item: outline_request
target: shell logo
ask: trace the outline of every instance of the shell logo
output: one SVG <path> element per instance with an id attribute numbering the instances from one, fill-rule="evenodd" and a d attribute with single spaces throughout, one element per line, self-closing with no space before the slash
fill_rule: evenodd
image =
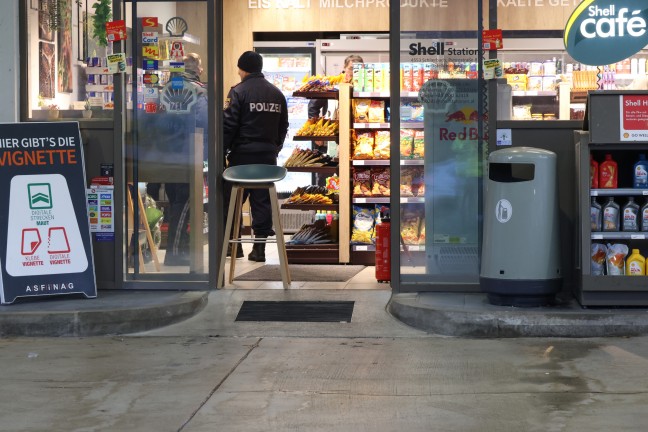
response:
<path id="1" fill-rule="evenodd" d="M 645 2 L 639 2 L 635 0 L 584 0 L 574 11 L 566 24 L 563 41 L 567 51 L 575 60 L 585 64 L 597 66 L 611 64 L 625 59 L 635 54 L 648 44 L 648 7 Z"/>

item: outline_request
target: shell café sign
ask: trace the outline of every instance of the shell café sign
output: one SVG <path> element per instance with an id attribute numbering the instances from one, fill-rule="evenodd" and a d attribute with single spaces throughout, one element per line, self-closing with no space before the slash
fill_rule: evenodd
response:
<path id="1" fill-rule="evenodd" d="M 574 11 L 567 22 L 564 32 L 564 45 L 571 57 L 584 64 L 596 66 L 610 64 L 623 60 L 635 54 L 648 44 L 648 3 L 634 0 L 584 0 Z"/>
<path id="2" fill-rule="evenodd" d="M 67 122 L 33 123 L 0 124 L 0 184 L 4 185 L 0 200 L 0 304 L 13 303 L 17 298 L 71 294 L 81 294 L 88 298 L 97 296 L 87 208 L 82 145 L 78 123 Z"/>

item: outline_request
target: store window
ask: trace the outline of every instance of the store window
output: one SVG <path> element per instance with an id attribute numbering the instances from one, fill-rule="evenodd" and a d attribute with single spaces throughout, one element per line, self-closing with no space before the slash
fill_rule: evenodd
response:
<path id="1" fill-rule="evenodd" d="M 92 119 L 112 119 L 114 110 L 114 73 L 108 69 L 107 56 L 113 52 L 113 43 L 106 38 L 105 22 L 110 21 L 112 16 L 112 0 L 30 0 L 27 10 L 27 95 L 26 106 L 27 118 L 40 121 Z"/>
<path id="2" fill-rule="evenodd" d="M 392 97 L 391 116 L 398 115 L 399 128 L 390 132 L 398 134 L 399 149 L 398 164 L 392 164 L 392 191 L 398 191 L 398 201 L 392 200 L 392 231 L 395 219 L 399 221 L 399 241 L 395 243 L 392 235 L 392 256 L 398 253 L 400 266 L 398 286 L 399 291 L 450 290 L 478 290 L 482 169 L 484 161 L 485 135 L 483 126 L 488 114 L 488 104 L 480 92 L 479 67 L 480 61 L 478 12 L 482 2 L 440 3 L 433 7 L 428 5 L 400 7 L 400 50 L 399 63 L 400 87 L 396 98 Z"/>
<path id="3" fill-rule="evenodd" d="M 124 231 L 125 267 L 124 280 L 176 280 L 204 282 L 208 279 L 209 246 L 208 241 L 208 127 L 209 83 L 208 58 L 213 46 L 208 37 L 208 1 L 192 1 L 125 2 L 124 22 L 133 35 L 128 42 L 135 55 L 127 68 L 133 78 L 125 90 L 127 95 L 126 118 L 124 151 L 126 216 Z"/>

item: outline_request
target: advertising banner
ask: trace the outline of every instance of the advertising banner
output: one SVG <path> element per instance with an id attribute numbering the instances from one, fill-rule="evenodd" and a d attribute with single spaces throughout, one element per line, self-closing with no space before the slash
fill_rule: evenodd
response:
<path id="1" fill-rule="evenodd" d="M 0 180 L 5 192 L 0 195 L 0 304 L 13 303 L 17 298 L 69 294 L 82 294 L 87 298 L 96 297 L 96 285 L 92 254 L 86 197 L 83 151 L 78 123 L 65 122 L 0 124 Z"/>
<path id="2" fill-rule="evenodd" d="M 648 95 L 640 94 L 634 95 L 622 95 L 620 98 L 620 141 L 648 141 Z"/>

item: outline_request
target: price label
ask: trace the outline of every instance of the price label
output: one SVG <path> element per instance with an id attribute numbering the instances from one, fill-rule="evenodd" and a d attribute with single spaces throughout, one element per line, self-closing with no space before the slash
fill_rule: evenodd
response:
<path id="1" fill-rule="evenodd" d="M 365 198 L 356 198 L 355 197 L 354 202 L 359 203 L 367 203 L 367 199 Z"/>
<path id="2" fill-rule="evenodd" d="M 599 235 L 601 234 L 597 235 L 593 235 L 590 237 L 594 240 L 601 240 L 603 239 L 603 235 Z"/>
<path id="3" fill-rule="evenodd" d="M 645 235 L 639 234 L 633 234 L 629 237 L 632 239 L 640 240 L 645 239 Z"/>
<path id="4" fill-rule="evenodd" d="M 368 246 L 356 246 L 356 251 L 369 251 Z"/>
<path id="5" fill-rule="evenodd" d="M 591 191 L 591 196 L 597 196 L 599 195 L 598 191 L 594 190 Z"/>

